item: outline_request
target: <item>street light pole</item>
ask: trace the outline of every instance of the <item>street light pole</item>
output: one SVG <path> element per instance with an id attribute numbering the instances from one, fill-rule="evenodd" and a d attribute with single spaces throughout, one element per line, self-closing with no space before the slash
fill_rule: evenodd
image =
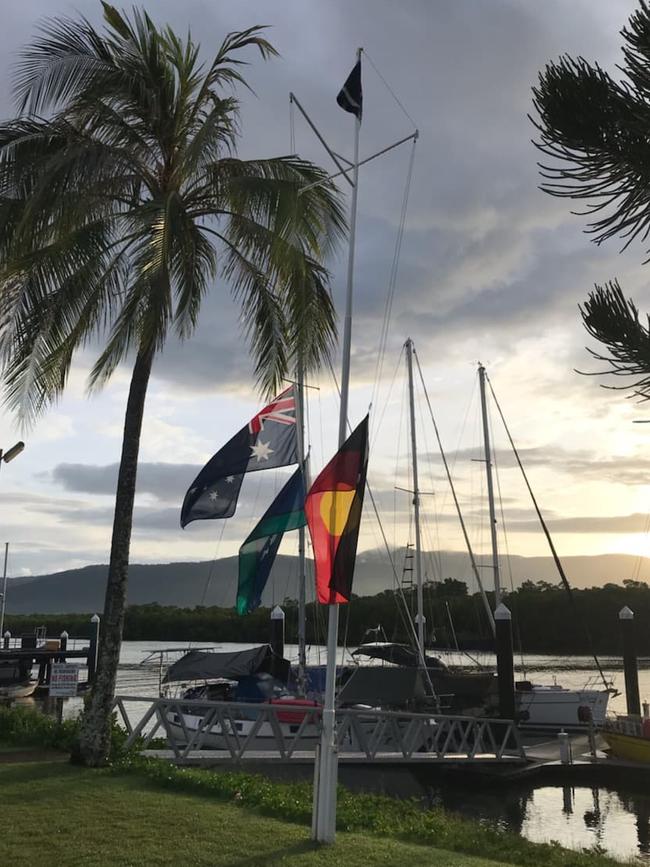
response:
<path id="1" fill-rule="evenodd" d="M 3 587 L 1 596 L 0 613 L 0 636 L 4 635 L 4 623 L 6 607 L 7 579 L 7 567 L 9 543 L 5 542 L 5 548 L 3 578 Z M 25 449 L 25 442 L 19 441 L 6 452 L 0 448 L 0 468 L 3 463 L 8 463 L 20 454 Z"/>
<path id="2" fill-rule="evenodd" d="M 6 605 L 7 579 L 7 568 L 9 544 L 7 541 L 5 544 L 4 564 L 3 575 L 3 588 L 1 597 L 0 616 L 0 636 L 4 635 L 4 624 Z"/>
<path id="3" fill-rule="evenodd" d="M 7 463 L 14 459 L 16 457 L 23 451 L 25 447 L 25 442 L 19 441 L 7 451 L 0 449 L 0 461 Z"/>

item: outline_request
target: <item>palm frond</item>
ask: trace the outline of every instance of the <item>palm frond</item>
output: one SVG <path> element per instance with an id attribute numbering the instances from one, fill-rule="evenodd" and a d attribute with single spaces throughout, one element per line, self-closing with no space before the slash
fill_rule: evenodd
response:
<path id="1" fill-rule="evenodd" d="M 619 68 L 625 77 L 619 82 L 597 64 L 591 64 L 582 58 L 561 57 L 558 62 L 548 64 L 540 74 L 537 87 L 533 88 L 535 116 L 532 120 L 539 134 L 536 146 L 547 159 L 540 166 L 543 190 L 553 196 L 575 199 L 585 204 L 580 214 L 588 218 L 587 230 L 598 244 L 617 235 L 624 240 L 624 249 L 635 239 L 646 241 L 650 234 L 650 163 L 647 156 L 648 130 L 650 126 L 650 72 L 646 39 L 650 29 L 650 10 L 644 2 L 641 9 L 632 17 L 629 28 L 623 30 L 625 63 Z"/>
<path id="2" fill-rule="evenodd" d="M 43 114 L 61 104 L 72 100 L 92 82 L 95 86 L 102 83 L 112 71 L 112 57 L 109 47 L 85 18 L 76 19 L 61 17 L 47 19 L 40 25 L 41 35 L 32 44 L 24 49 L 16 66 L 13 83 L 19 111 L 22 115 L 26 111 L 33 115 Z"/>
<path id="3" fill-rule="evenodd" d="M 645 400 L 650 399 L 650 318 L 646 317 L 646 325 L 640 321 L 638 308 L 631 299 L 626 299 L 618 282 L 614 280 L 602 286 L 597 285 L 580 310 L 585 327 L 590 335 L 606 347 L 610 354 L 605 354 L 589 349 L 592 357 L 607 364 L 606 370 L 601 372 L 628 378 L 635 377 L 634 381 L 621 386 L 606 386 L 606 387 L 632 390 L 634 394 Z"/>
<path id="4" fill-rule="evenodd" d="M 242 324 L 253 353 L 256 374 L 264 390 L 272 391 L 298 358 L 310 369 L 328 354 L 335 338 L 335 320 L 324 259 L 334 251 L 347 226 L 339 194 L 322 170 L 295 156 L 249 161 L 236 159 L 240 104 L 230 88 L 245 85 L 243 52 L 253 48 L 265 59 L 277 54 L 259 26 L 227 35 L 211 63 L 203 68 L 192 36 L 182 39 L 138 9 L 128 15 L 103 2 L 105 27 L 100 33 L 84 19 L 50 19 L 17 64 L 16 94 L 28 116 L 0 125 L 0 357 L 5 377 L 7 401 L 30 421 L 62 392 L 76 349 L 101 335 L 107 341 L 90 375 L 90 388 L 100 387 L 132 350 L 150 354 L 161 349 L 172 325 L 179 339 L 188 339 L 196 326 L 203 298 L 221 277 L 242 308 Z"/>

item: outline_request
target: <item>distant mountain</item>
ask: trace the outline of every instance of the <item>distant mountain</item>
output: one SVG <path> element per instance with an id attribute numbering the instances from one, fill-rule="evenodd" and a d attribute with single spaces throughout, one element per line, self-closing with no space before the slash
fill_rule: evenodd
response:
<path id="1" fill-rule="evenodd" d="M 217 561 L 162 564 L 133 564 L 130 568 L 128 600 L 131 604 L 157 603 L 182 607 L 194 607 L 201 604 L 230 607 L 234 605 L 237 576 L 237 557 L 229 557 Z M 91 565 L 82 568 L 33 577 L 8 579 L 7 613 L 57 613 L 102 611 L 107 565 Z M 609 555 L 565 557 L 563 561 L 569 579 L 575 587 L 601 585 L 609 581 L 619 583 L 626 578 L 644 578 L 650 574 L 650 562 L 643 557 L 639 571 L 639 557 L 630 555 L 613 554 Z M 354 591 L 359 595 L 371 595 L 393 586 L 393 573 L 385 553 L 374 551 L 359 555 L 355 574 Z M 298 569 L 296 557 L 279 556 L 263 599 L 264 604 L 280 602 L 285 598 L 297 598 Z M 527 579 L 558 582 L 555 568 L 550 557 L 530 557 L 512 556 L 510 562 L 515 586 Z M 467 582 L 470 589 L 475 589 L 465 554 L 458 552 L 443 552 L 435 557 L 440 564 L 436 577 L 453 577 Z M 482 570 L 486 587 L 492 584 L 489 567 Z M 397 568 L 401 571 L 402 553 L 396 558 Z M 504 568 L 503 575 L 508 576 L 509 572 Z M 509 577 L 503 580 L 507 587 Z"/>

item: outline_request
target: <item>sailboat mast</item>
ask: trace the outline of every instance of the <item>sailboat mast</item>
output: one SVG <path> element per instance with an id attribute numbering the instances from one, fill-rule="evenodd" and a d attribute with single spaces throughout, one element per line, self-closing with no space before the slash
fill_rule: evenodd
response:
<path id="1" fill-rule="evenodd" d="M 322 728 L 318 769 L 318 785 L 315 794 L 315 840 L 330 843 L 334 842 L 336 829 L 336 796 L 338 757 L 337 753 L 335 707 L 336 665 L 339 613 L 339 606 L 335 603 L 329 605 L 326 679 L 322 719 Z M 339 422 L 339 447 L 345 443 L 347 432 L 350 367 L 354 264 L 358 193 L 360 117 L 356 115 L 354 126 L 353 185 L 350 209 L 346 299 L 342 352 L 341 394 Z M 362 49 L 358 48 L 356 61 L 360 64 Z"/>
<path id="2" fill-rule="evenodd" d="M 499 566 L 494 490 L 493 486 L 491 452 L 485 382 L 486 374 L 483 366 L 480 362 L 478 366 L 484 442 L 484 449 L 489 507 L 494 582 L 495 598 L 495 609 L 499 606 L 501 599 L 501 592 Z"/>
<path id="3" fill-rule="evenodd" d="M 423 599 L 423 589 L 421 555 L 420 502 L 418 472 L 414 393 L 413 366 L 412 358 L 413 348 L 412 340 L 410 338 L 405 342 L 408 374 L 408 381 L 410 416 L 410 430 L 413 484 L 413 495 L 415 538 L 415 566 L 417 597 L 417 631 L 420 657 L 423 657 L 425 649 L 425 633 L 424 629 L 425 623 Z"/>

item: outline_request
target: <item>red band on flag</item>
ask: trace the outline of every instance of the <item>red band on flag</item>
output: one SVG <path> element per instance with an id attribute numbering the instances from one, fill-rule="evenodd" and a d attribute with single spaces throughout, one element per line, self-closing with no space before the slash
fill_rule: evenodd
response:
<path id="1" fill-rule="evenodd" d="M 320 603 L 333 604 L 348 602 L 351 596 L 353 575 L 365 484 L 368 452 L 368 417 L 366 417 L 315 480 L 305 501 L 305 512 L 314 551 L 317 596 Z"/>

